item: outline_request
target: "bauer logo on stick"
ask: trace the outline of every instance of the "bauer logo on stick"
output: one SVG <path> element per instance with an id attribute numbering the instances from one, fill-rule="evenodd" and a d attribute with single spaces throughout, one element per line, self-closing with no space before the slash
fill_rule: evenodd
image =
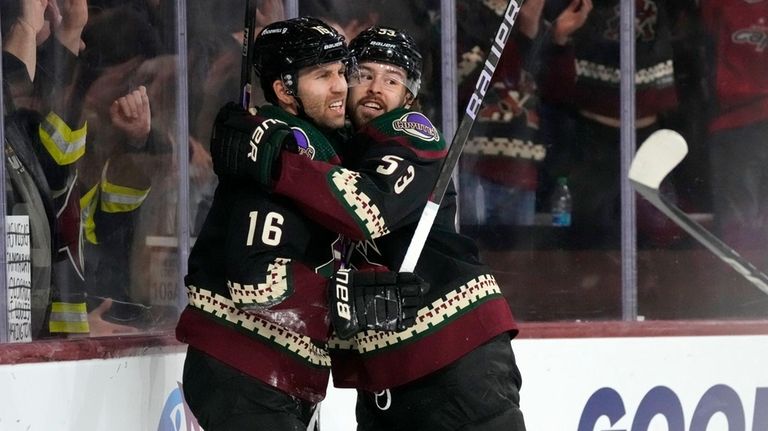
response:
<path id="1" fill-rule="evenodd" d="M 500 58 L 520 9 L 519 3 L 515 0 L 511 0 L 504 15 L 503 21 L 494 38 L 491 48 L 491 52 L 485 62 L 483 70 L 465 112 L 474 120 L 479 110 L 486 92 L 488 89 L 497 64 Z"/>

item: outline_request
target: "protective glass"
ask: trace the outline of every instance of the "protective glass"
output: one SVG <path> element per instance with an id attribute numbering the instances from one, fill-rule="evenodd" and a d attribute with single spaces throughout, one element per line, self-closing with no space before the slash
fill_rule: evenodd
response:
<path id="1" fill-rule="evenodd" d="M 346 73 L 345 73 L 347 81 L 349 87 L 355 86 L 360 84 L 360 72 L 358 64 L 356 58 L 350 56 L 343 61 L 346 67 Z"/>
<path id="2" fill-rule="evenodd" d="M 361 85 L 370 85 L 374 86 L 381 91 L 396 94 L 400 93 L 404 88 L 414 94 L 419 84 L 407 78 L 406 73 L 401 67 L 395 66 L 390 64 L 374 62 L 362 62 L 357 67 L 357 78 L 354 82 L 350 79 L 349 84 L 350 87 Z"/>

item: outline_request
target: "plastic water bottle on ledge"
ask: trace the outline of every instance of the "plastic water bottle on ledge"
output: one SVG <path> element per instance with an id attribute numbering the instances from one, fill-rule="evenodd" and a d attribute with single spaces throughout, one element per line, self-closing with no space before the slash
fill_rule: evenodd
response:
<path id="1" fill-rule="evenodd" d="M 568 186 L 566 177 L 559 177 L 557 180 L 557 184 L 551 197 L 551 205 L 552 225 L 558 227 L 567 227 L 571 225 L 572 198 Z"/>

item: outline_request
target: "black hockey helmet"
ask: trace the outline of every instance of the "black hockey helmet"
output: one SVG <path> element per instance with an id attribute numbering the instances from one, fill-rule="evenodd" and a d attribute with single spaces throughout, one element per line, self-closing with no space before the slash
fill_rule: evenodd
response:
<path id="1" fill-rule="evenodd" d="M 364 61 L 371 61 L 396 65 L 405 70 L 408 81 L 405 85 L 415 97 L 418 93 L 420 87 L 422 71 L 422 56 L 412 37 L 403 31 L 391 27 L 375 26 L 363 31 L 350 42 L 349 50 L 358 64 Z"/>
<path id="2" fill-rule="evenodd" d="M 297 95 L 297 74 L 299 70 L 306 67 L 339 61 L 346 61 L 350 57 L 344 36 L 340 35 L 335 29 L 319 19 L 308 17 L 300 17 L 269 24 L 264 27 L 254 40 L 252 62 L 256 76 L 260 78 L 265 95 L 269 101 L 274 103 L 272 87 L 273 81 L 281 78 L 287 89 L 293 94 Z"/>

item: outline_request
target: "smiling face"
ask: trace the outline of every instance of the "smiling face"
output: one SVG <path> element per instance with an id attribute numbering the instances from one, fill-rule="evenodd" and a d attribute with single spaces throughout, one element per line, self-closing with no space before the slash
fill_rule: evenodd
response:
<path id="1" fill-rule="evenodd" d="M 298 82 L 297 95 L 301 102 L 307 116 L 315 122 L 318 126 L 331 129 L 337 129 L 344 126 L 345 114 L 345 104 L 347 93 L 347 82 L 345 76 L 345 65 L 340 62 L 335 62 L 301 69 L 298 74 Z M 296 116 L 299 111 L 298 101 L 291 96 L 286 98 L 280 97 L 280 101 L 288 101 L 282 107 Z"/>
<path id="2" fill-rule="evenodd" d="M 359 73 L 359 83 L 350 85 L 348 101 L 349 113 L 352 123 L 356 128 L 360 128 L 370 120 L 394 109 L 405 106 L 411 102 L 412 98 L 405 85 L 406 79 L 406 72 L 400 67 L 389 64 L 368 61 L 360 63 L 358 67 Z"/>

